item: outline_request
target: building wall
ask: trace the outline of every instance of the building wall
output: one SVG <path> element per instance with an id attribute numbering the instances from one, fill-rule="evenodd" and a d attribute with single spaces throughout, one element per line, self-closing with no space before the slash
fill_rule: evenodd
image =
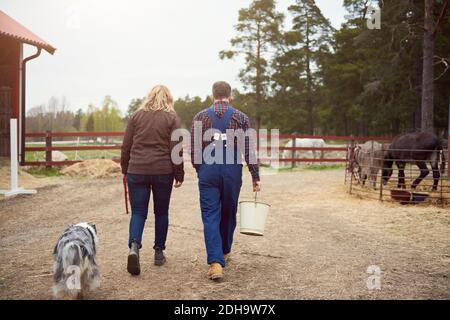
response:
<path id="1" fill-rule="evenodd" d="M 0 36 L 0 157 L 9 156 L 10 152 L 10 118 L 19 118 L 20 112 L 20 70 L 22 43 L 12 40 L 8 38 Z"/>

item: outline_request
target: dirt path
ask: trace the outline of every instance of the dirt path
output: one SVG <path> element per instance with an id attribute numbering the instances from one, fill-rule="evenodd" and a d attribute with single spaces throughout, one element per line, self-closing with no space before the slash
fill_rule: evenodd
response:
<path id="1" fill-rule="evenodd" d="M 398 299 L 450 299 L 450 210 L 431 207 L 406 207 L 356 199 L 346 194 L 343 184 L 343 171 L 333 171 L 284 173 L 264 177 L 261 199 L 272 204 L 266 236 L 260 239 L 236 234 L 236 242 L 230 267 L 226 271 L 226 280 L 219 285 L 206 279 L 205 253 L 195 177 L 191 171 L 183 188 L 174 192 L 171 210 L 168 249 L 168 264 L 160 269 L 152 265 L 153 218 L 148 219 L 142 255 L 142 276 L 133 279 L 126 271 L 128 217 L 124 213 L 123 198 L 120 179 L 94 180 L 55 179 L 56 186 L 40 189 L 38 195 L 0 201 L 0 299 L 51 299 L 52 250 L 56 240 L 66 225 L 86 221 L 96 223 L 101 241 L 98 256 L 103 278 L 102 289 L 90 295 L 91 299 L 356 299 Z M 367 289 L 366 282 L 369 276 L 366 271 L 373 264 L 382 269 L 381 290 L 371 291 Z M 247 175 L 241 199 L 251 199 L 250 182 Z"/>

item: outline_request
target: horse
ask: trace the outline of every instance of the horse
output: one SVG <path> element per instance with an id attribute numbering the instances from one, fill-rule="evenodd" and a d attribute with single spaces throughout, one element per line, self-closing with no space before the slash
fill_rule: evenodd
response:
<path id="1" fill-rule="evenodd" d="M 355 161 L 355 165 L 357 166 L 360 183 L 364 186 L 368 178 L 369 179 L 374 189 L 376 189 L 377 178 L 378 172 L 382 169 L 383 165 L 384 158 L 383 145 L 375 141 L 369 141 L 362 145 L 358 145 L 354 150 Z"/>
<path id="2" fill-rule="evenodd" d="M 382 177 L 384 186 L 388 184 L 393 172 L 393 163 L 395 162 L 399 170 L 398 177 L 398 188 L 406 189 L 404 169 L 407 163 L 415 164 L 421 171 L 420 176 L 412 183 L 412 189 L 416 189 L 419 184 L 429 175 L 430 171 L 426 163 L 431 163 L 434 181 L 433 186 L 433 191 L 437 191 L 439 180 L 445 169 L 445 159 L 442 144 L 437 136 L 431 133 L 420 132 L 418 133 L 411 133 L 399 136 L 394 139 L 384 158 L 383 171 Z M 439 164 L 441 164 L 441 173 L 439 170 Z"/>
<path id="3" fill-rule="evenodd" d="M 296 138 L 295 141 L 295 147 L 298 148 L 325 148 L 327 143 L 322 139 L 304 139 Z M 298 150 L 294 152 L 290 150 L 284 150 L 282 157 L 283 159 L 296 158 L 301 158 L 302 154 L 312 153 L 313 159 L 318 159 L 318 153 L 316 150 L 310 151 L 298 151 Z M 294 141 L 290 140 L 285 146 L 287 148 L 294 148 Z M 320 150 L 320 159 L 324 159 L 324 152 Z"/>

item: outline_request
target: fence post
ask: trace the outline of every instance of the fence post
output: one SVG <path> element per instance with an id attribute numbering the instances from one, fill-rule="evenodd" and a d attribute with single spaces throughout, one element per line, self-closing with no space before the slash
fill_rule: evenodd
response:
<path id="1" fill-rule="evenodd" d="M 292 169 L 296 167 L 295 157 L 296 155 L 296 138 L 294 135 L 293 140 L 293 142 L 292 147 L 293 145 L 292 156 Z"/>
<path id="2" fill-rule="evenodd" d="M 344 183 L 347 184 L 347 178 L 348 172 L 350 169 L 350 152 L 349 154 L 350 149 L 348 139 L 346 142 L 347 149 L 346 154 L 346 161 L 345 178 Z"/>
<path id="3" fill-rule="evenodd" d="M 50 131 L 46 131 L 46 135 L 45 139 L 46 145 L 45 158 L 46 164 L 46 168 L 52 168 L 51 161 L 52 163 L 52 150 L 51 152 L 52 144 L 52 132 Z"/>
<path id="4" fill-rule="evenodd" d="M 381 169 L 380 192 L 379 198 L 380 196 L 380 201 L 383 202 L 383 175 L 384 165 L 384 161 Z M 382 149 L 382 153 L 381 153 L 384 157 L 385 151 L 384 145 L 383 144 Z"/>

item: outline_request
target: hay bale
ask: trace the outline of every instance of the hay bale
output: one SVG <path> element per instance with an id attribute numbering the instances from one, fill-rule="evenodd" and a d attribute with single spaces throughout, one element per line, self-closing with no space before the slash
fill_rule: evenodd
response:
<path id="1" fill-rule="evenodd" d="M 121 175 L 121 168 L 118 164 L 111 160 L 107 159 L 96 159 L 92 160 L 87 160 L 83 162 L 70 166 L 62 170 L 61 173 L 64 175 L 72 177 L 83 177 L 94 178 L 98 179 L 105 178 L 116 177 Z"/>

